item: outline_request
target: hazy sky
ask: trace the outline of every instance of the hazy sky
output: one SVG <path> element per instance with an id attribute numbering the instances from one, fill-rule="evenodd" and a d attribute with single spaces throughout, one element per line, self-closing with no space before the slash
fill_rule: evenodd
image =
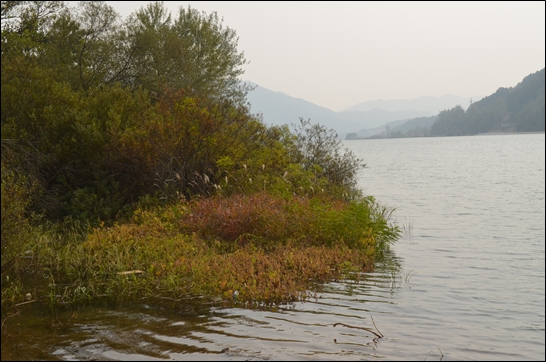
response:
<path id="1" fill-rule="evenodd" d="M 175 1 L 164 3 L 175 14 L 180 6 L 190 6 L 208 13 L 215 11 L 224 19 L 224 25 L 234 29 L 239 37 L 239 49 L 251 63 L 246 65 L 242 79 L 251 81 L 269 89 L 307 100 L 336 111 L 342 110 L 363 101 L 378 99 L 409 99 L 424 95 L 437 96 L 452 94 L 467 97 L 492 94 L 500 87 L 515 86 L 524 77 L 545 67 L 545 2 L 268 2 L 228 2 Z M 124 18 L 148 2 L 144 1 L 120 2 L 108 1 Z"/>

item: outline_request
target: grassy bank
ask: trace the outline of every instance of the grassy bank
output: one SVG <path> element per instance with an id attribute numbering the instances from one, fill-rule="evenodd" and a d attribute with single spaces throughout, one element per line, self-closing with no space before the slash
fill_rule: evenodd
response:
<path id="1" fill-rule="evenodd" d="M 259 193 L 252 195 L 234 195 L 230 197 L 218 197 L 136 210 L 131 220 L 109 227 L 102 226 L 91 230 L 86 234 L 65 232 L 63 240 L 53 234 L 42 234 L 31 246 L 33 259 L 20 258 L 9 273 L 3 273 L 2 290 L 2 307 L 10 307 L 24 302 L 28 292 L 33 298 L 54 305 L 75 305 L 99 298 L 106 298 L 117 303 L 175 301 L 198 296 L 207 299 L 253 303 L 280 303 L 305 299 L 308 291 L 318 284 L 372 270 L 375 259 L 388 251 L 389 245 L 400 236 L 400 229 L 390 223 L 390 210 L 380 207 L 373 198 L 363 198 L 357 201 L 343 201 L 320 197 L 311 198 L 299 197 L 284 198 L 265 193 Z"/>

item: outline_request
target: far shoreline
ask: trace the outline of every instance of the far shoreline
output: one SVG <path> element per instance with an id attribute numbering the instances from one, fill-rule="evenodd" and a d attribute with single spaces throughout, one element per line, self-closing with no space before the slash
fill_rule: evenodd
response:
<path id="1" fill-rule="evenodd" d="M 545 131 L 536 131 L 532 132 L 493 132 L 481 133 L 470 135 L 462 135 L 440 136 L 419 136 L 397 137 L 371 137 L 351 139 L 341 139 L 344 141 L 349 141 L 370 140 L 375 140 L 396 139 L 419 138 L 437 138 L 454 137 L 477 136 L 482 136 L 505 135 L 512 135 L 535 134 L 545 134 Z"/>

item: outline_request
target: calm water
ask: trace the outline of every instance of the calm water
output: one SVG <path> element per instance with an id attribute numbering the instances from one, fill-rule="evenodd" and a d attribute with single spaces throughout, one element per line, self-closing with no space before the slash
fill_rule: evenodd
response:
<path id="1" fill-rule="evenodd" d="M 397 208 L 395 214 L 400 224 L 412 225 L 412 236 L 401 240 L 394 248 L 395 257 L 402 267 L 401 273 L 393 275 L 388 268 L 379 268 L 362 282 L 330 283 L 317 299 L 273 310 L 254 310 L 184 303 L 176 311 L 147 307 L 124 309 L 91 307 L 63 315 L 73 321 L 64 327 L 51 328 L 51 315 L 38 311 L 31 317 L 20 317 L 2 339 L 2 359 L 49 359 L 72 360 L 104 359 L 123 360 L 333 360 L 375 359 L 426 360 L 545 360 L 545 134 L 516 135 L 352 141 L 344 143 L 369 165 L 360 174 L 360 185 L 366 194 L 374 195 L 380 202 Z M 372 318 L 384 338 L 375 341 L 372 334 L 362 330 L 333 325 L 339 322 L 355 326 L 374 328 Z"/>

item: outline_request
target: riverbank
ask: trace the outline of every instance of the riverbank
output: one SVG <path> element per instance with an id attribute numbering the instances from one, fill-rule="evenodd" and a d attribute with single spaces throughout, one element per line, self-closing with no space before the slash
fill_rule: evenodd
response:
<path id="1" fill-rule="evenodd" d="M 264 193 L 251 195 L 235 195 L 136 210 L 130 221 L 109 227 L 103 226 L 92 229 L 85 235 L 74 233 L 61 235 L 43 234 L 30 246 L 33 259 L 20 258 L 9 273 L 3 271 L 2 296 L 2 312 L 33 299 L 54 306 L 80 305 L 102 297 L 118 303 L 179 301 L 191 297 L 230 302 L 237 301 L 249 304 L 276 304 L 306 299 L 311 287 L 336 279 L 349 277 L 358 278 L 361 272 L 372 271 L 375 260 L 388 252 L 390 245 L 400 237 L 401 229 L 390 221 L 392 210 L 381 206 L 371 197 L 348 201 L 334 200 L 327 197 L 299 197 L 283 198 Z"/>

